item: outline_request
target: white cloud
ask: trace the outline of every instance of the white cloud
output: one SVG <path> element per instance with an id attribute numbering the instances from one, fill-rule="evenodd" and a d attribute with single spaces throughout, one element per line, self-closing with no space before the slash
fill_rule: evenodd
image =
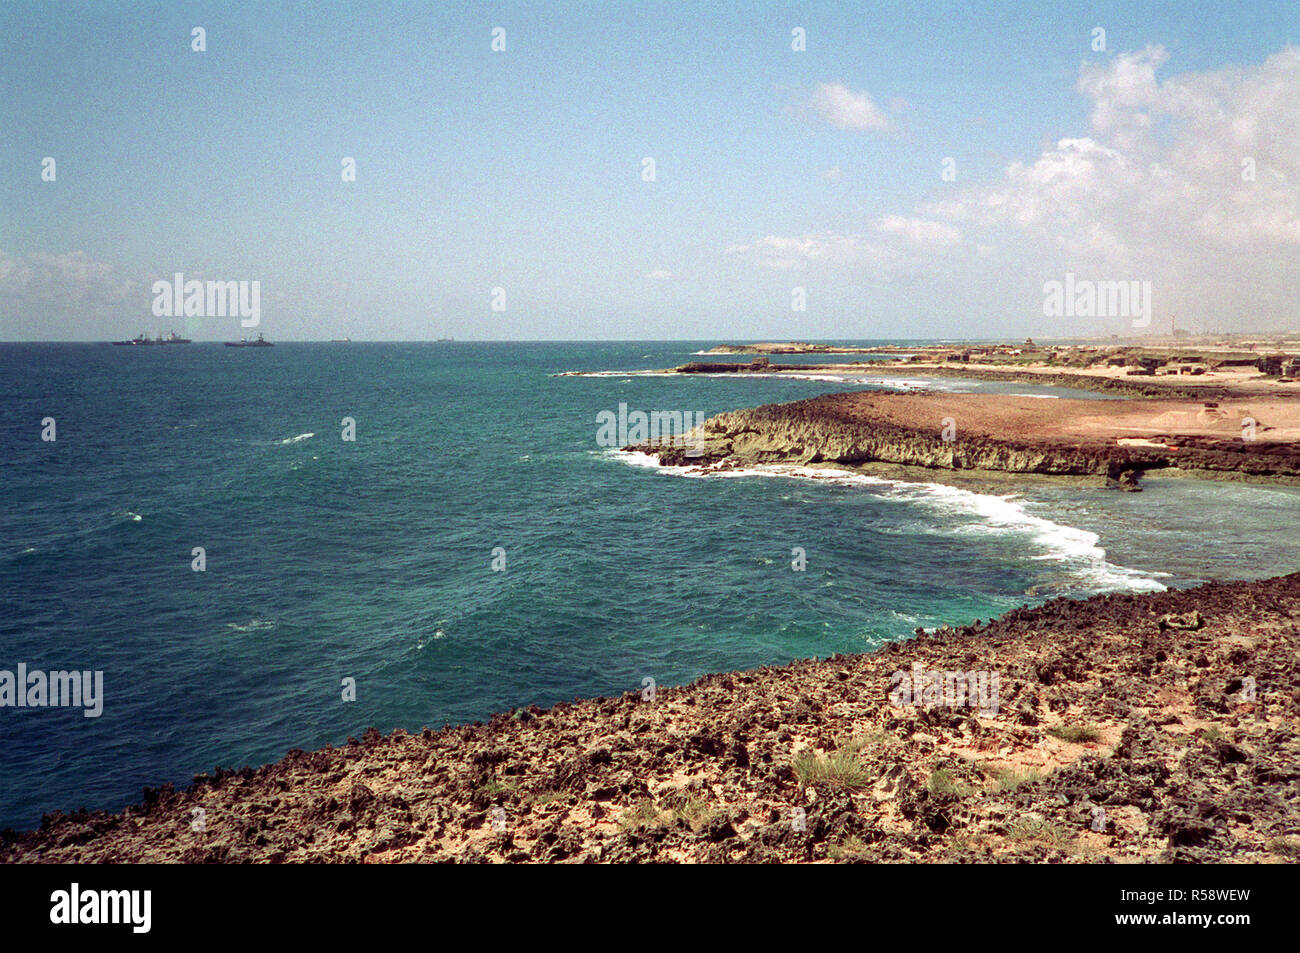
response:
<path id="1" fill-rule="evenodd" d="M 1219 252 L 1261 252 L 1300 248 L 1300 48 L 1289 47 L 1256 66 L 1177 76 L 1159 83 L 1154 72 L 1168 57 L 1161 48 L 1118 56 L 1106 66 L 1084 66 L 1076 88 L 1092 99 L 1091 121 L 1094 137 L 1066 138 L 1030 164 L 1012 162 L 1001 185 L 967 190 L 954 199 L 929 205 L 924 211 L 956 220 L 1015 225 L 1054 233 L 1074 247 L 1085 248 L 1099 232 L 1131 251 L 1145 248 L 1147 255 L 1187 261 L 1216 246 Z M 1254 164 L 1254 181 L 1243 180 L 1243 164 Z"/>
<path id="2" fill-rule="evenodd" d="M 966 190 L 956 199 L 932 203 L 923 207 L 923 211 L 956 220 L 969 221 L 1009 221 L 1022 226 L 1036 226 L 1056 217 L 1074 221 L 1082 217 L 1089 221 L 1103 193 L 1110 200 L 1120 182 L 1132 179 L 1140 171 L 1132 168 L 1121 154 L 1088 138 L 1061 139 L 1056 148 L 1045 152 L 1032 164 L 1013 162 L 1006 168 L 1004 185 Z"/>
<path id="3" fill-rule="evenodd" d="M 1041 318 L 1041 283 L 1070 271 L 1087 278 L 1152 280 L 1158 315 L 1174 313 L 1213 328 L 1279 327 L 1300 322 L 1293 282 L 1300 271 L 1300 47 L 1289 46 L 1259 63 L 1164 77 L 1170 58 L 1163 48 L 1152 47 L 1081 66 L 1074 88 L 1089 104 L 1088 128 L 1076 130 L 1034 158 L 1006 163 L 1001 177 L 992 183 L 952 188 L 946 197 L 875 219 L 862 233 L 827 231 L 791 236 L 771 235 L 727 250 L 767 268 L 837 267 L 845 279 L 906 274 L 972 294 L 967 313 L 997 311 Z M 818 88 L 819 113 L 840 128 L 883 128 L 889 121 L 868 98 L 833 83 Z"/>
<path id="4" fill-rule="evenodd" d="M 1170 58 L 1161 47 L 1149 47 L 1102 64 L 1082 66 L 1075 89 L 1091 101 L 1089 135 L 1063 139 L 1031 162 L 1011 162 L 999 184 L 965 189 L 949 199 L 922 206 L 922 213 L 994 232 L 1021 244 L 1027 268 L 1039 261 L 1109 276 L 1151 278 L 1170 309 L 1190 307 L 1214 327 L 1242 327 L 1297 318 L 1292 277 L 1300 264 L 1300 48 L 1288 47 L 1259 64 L 1160 78 L 1157 74 Z"/>
<path id="5" fill-rule="evenodd" d="M 645 276 L 647 279 L 663 281 L 672 279 L 674 277 L 672 272 L 664 269 L 657 269 L 650 272 Z"/>
<path id="6" fill-rule="evenodd" d="M 935 248 L 951 247 L 961 243 L 961 230 L 952 225 L 931 220 L 895 215 L 889 215 L 878 219 L 875 224 L 876 231 L 901 237 L 914 245 Z"/>
<path id="7" fill-rule="evenodd" d="M 961 230 L 944 222 L 895 215 L 882 217 L 874 222 L 872 235 L 826 231 L 795 236 L 768 235 L 751 242 L 733 245 L 726 249 L 728 255 L 747 260 L 759 266 L 776 270 L 790 270 L 814 267 L 847 267 L 886 279 L 927 259 L 937 250 L 951 248 L 961 242 Z"/>
<path id="8" fill-rule="evenodd" d="M 31 280 L 31 269 L 0 249 L 0 293 L 13 294 L 20 294 Z"/>
<path id="9" fill-rule="evenodd" d="M 82 250 L 63 254 L 34 253 L 23 257 L 14 257 L 0 250 L 0 293 L 16 296 L 29 303 L 72 306 L 98 306 L 123 300 L 141 289 L 140 283 L 117 275 L 112 265 L 92 260 Z"/>
<path id="10" fill-rule="evenodd" d="M 793 269 L 815 264 L 852 264 L 878 258 L 882 249 L 859 235 L 824 232 L 790 237 L 769 235 L 749 243 L 733 245 L 727 249 L 727 254 L 748 259 L 764 267 L 782 270 Z"/>
<path id="11" fill-rule="evenodd" d="M 856 93 L 841 83 L 823 83 L 818 85 L 812 97 L 811 106 L 824 119 L 838 128 L 854 130 L 887 130 L 892 125 L 888 116 L 878 108 L 866 92 Z"/>

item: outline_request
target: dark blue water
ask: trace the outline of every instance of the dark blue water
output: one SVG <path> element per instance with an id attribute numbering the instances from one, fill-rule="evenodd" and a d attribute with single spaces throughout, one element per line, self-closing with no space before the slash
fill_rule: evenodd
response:
<path id="1" fill-rule="evenodd" d="M 259 351 L 204 345 L 135 349 L 90 345 L 0 345 L 0 669 L 103 670 L 105 700 L 99 719 L 68 708 L 0 708 L 0 825 L 33 826 L 47 809 L 120 808 L 149 784 L 186 781 L 201 770 L 271 761 L 290 748 L 339 743 L 373 725 L 384 731 L 479 719 L 508 708 L 639 689 L 645 676 L 672 685 L 708 672 L 872 648 L 923 626 L 966 622 L 1057 594 L 1182 585 L 1213 577 L 1250 577 L 1300 569 L 1290 536 L 1300 498 L 1293 490 L 1157 480 L 1141 495 L 1075 488 L 1028 488 L 1014 499 L 918 484 L 794 475 L 688 479 L 640 466 L 596 444 L 596 413 L 619 408 L 713 412 L 841 390 L 844 382 L 757 377 L 559 376 L 564 371 L 635 371 L 684 363 L 705 344 L 285 344 Z M 356 442 L 341 440 L 343 417 L 356 419 Z M 191 570 L 193 547 L 206 549 L 206 572 Z M 56 419 L 57 441 L 40 440 L 45 417 Z M 793 548 L 807 551 L 807 571 L 791 570 Z M 356 679 L 356 702 L 342 700 L 343 679 Z M 495 548 L 504 549 L 505 571 L 492 571 Z"/>

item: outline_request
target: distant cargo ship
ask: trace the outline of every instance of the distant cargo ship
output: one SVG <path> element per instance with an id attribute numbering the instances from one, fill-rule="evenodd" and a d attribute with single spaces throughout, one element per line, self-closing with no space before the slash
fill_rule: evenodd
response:
<path id="1" fill-rule="evenodd" d="M 111 342 L 117 346 L 151 346 L 171 344 L 187 344 L 192 343 L 191 339 L 181 338 L 173 329 L 165 338 L 161 336 L 151 339 L 142 333 L 134 339 Z"/>
<path id="2" fill-rule="evenodd" d="M 454 342 L 454 338 L 448 337 L 444 338 L 438 338 L 435 343 L 450 343 Z"/>
<path id="3" fill-rule="evenodd" d="M 273 347 L 272 342 L 266 341 L 261 333 L 257 338 L 251 341 L 245 338 L 238 342 L 225 342 L 225 347 Z"/>

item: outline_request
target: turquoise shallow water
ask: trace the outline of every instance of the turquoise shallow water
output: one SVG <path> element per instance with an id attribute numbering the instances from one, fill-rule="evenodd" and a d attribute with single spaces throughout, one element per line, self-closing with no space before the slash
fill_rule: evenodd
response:
<path id="1" fill-rule="evenodd" d="M 647 468 L 596 444 L 596 414 L 607 409 L 718 411 L 844 389 L 841 380 L 712 377 L 666 378 L 631 373 L 686 362 L 702 344 L 623 344 L 283 344 L 268 350 L 233 350 L 211 345 L 140 349 L 84 345 L 0 345 L 0 462 L 5 505 L 0 510 L 0 668 L 103 670 L 104 715 L 91 720 L 70 709 L 0 709 L 0 825 L 33 826 L 47 808 L 122 807 L 146 784 L 183 781 L 213 767 L 269 762 L 290 748 L 339 743 L 373 725 L 384 731 L 484 718 L 496 710 L 636 689 L 647 676 L 667 685 L 715 671 L 872 648 L 923 626 L 965 622 L 1053 596 L 1260 576 L 1300 569 L 1290 529 L 1300 505 L 1296 490 L 1152 479 L 1143 495 L 1038 486 L 1011 499 L 930 485 L 792 475 L 689 479 Z M 55 417 L 58 441 L 40 441 L 42 418 Z M 939 381 L 935 387 L 998 390 L 1000 385 Z M 194 546 L 206 548 L 207 572 L 190 570 Z M 342 701 L 341 679 L 356 678 L 357 701 Z M 341 418 L 356 419 L 356 442 L 341 440 Z M 792 548 L 807 551 L 807 571 L 791 570 Z M 504 549 L 505 571 L 492 571 L 494 548 Z M 566 378 L 569 370 L 621 372 Z"/>

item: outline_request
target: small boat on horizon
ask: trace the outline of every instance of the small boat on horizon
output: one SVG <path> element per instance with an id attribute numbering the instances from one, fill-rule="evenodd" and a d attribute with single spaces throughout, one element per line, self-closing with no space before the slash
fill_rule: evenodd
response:
<path id="1" fill-rule="evenodd" d="M 238 348 L 243 347 L 270 347 L 274 346 L 272 342 L 266 341 L 260 332 L 258 336 L 255 340 L 251 341 L 245 337 L 238 342 L 225 342 L 225 346 Z"/>

